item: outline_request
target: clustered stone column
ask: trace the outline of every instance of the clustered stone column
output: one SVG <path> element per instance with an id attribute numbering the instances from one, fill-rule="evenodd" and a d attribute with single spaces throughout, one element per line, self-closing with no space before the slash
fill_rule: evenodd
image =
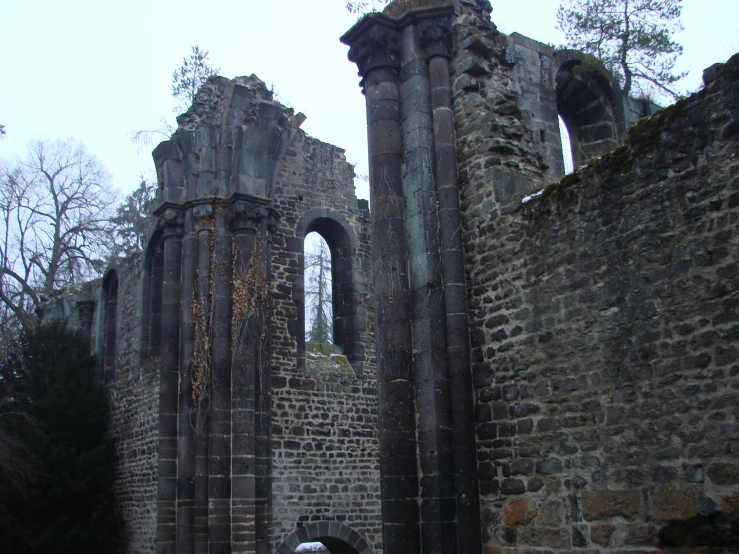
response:
<path id="1" fill-rule="evenodd" d="M 160 473 L 158 491 L 158 515 L 157 536 L 160 552 L 174 552 L 177 541 L 178 478 L 178 405 L 180 342 L 180 325 L 182 241 L 183 232 L 181 211 L 166 205 L 160 216 L 163 228 L 163 273 L 161 297 L 160 373 L 159 410 L 159 442 L 158 449 Z"/>
<path id="2" fill-rule="evenodd" d="M 400 55 L 400 38 L 398 30 L 377 24 L 352 46 L 352 56 L 359 64 L 366 96 L 370 173 L 373 214 L 373 281 L 376 306 L 376 345 L 379 397 L 379 436 L 384 548 L 387 552 L 420 552 L 418 496 L 419 490 L 416 453 L 415 408 L 412 368 L 411 309 L 406 245 L 405 210 L 402 169 L 403 153 L 399 81 Z"/>
<path id="3" fill-rule="evenodd" d="M 341 39 L 350 46 L 349 59 L 357 63 L 366 95 L 372 202 L 378 374 L 380 385 L 380 435 L 384 547 L 388 552 L 481 553 L 481 539 L 465 285 L 448 60 L 451 44 L 451 7 L 411 12 L 398 21 L 378 14 L 364 19 Z"/>
<path id="4" fill-rule="evenodd" d="M 271 459 L 270 438 L 270 389 L 268 341 L 263 340 L 270 335 L 269 321 L 263 312 L 243 322 L 232 321 L 238 328 L 230 333 L 236 338 L 232 348 L 233 371 L 231 386 L 232 449 L 231 456 L 232 482 L 231 495 L 233 520 L 232 535 L 233 551 L 266 554 L 270 552 L 269 533 L 271 484 L 269 479 Z M 233 276 L 256 275 L 250 284 L 252 294 L 258 299 L 261 294 L 259 276 L 250 272 L 250 268 L 262 267 L 265 275 L 270 275 L 270 248 L 266 238 L 275 228 L 276 213 L 266 202 L 241 195 L 232 197 L 230 227 L 234 245 Z M 260 255 L 262 259 L 256 259 L 253 255 Z"/>
<path id="5" fill-rule="evenodd" d="M 160 345 L 159 491 L 158 496 L 157 553 L 268 553 L 269 473 L 269 353 L 263 342 L 268 331 L 267 306 L 258 314 L 250 313 L 243 322 L 246 331 L 237 337 L 232 331 L 234 283 L 254 262 L 264 269 L 258 275 L 268 276 L 269 244 L 266 238 L 274 213 L 264 199 L 235 194 L 230 200 L 202 199 L 182 205 L 164 204 L 157 212 L 162 227 L 163 263 L 160 340 L 151 342 Z M 264 244 L 259 259 L 251 260 L 257 240 Z"/>

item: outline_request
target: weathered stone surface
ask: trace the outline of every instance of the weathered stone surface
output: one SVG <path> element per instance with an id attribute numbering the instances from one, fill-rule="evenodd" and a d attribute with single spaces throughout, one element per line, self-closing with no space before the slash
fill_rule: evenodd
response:
<path id="1" fill-rule="evenodd" d="M 526 489 L 526 485 L 522 480 L 518 479 L 505 479 L 500 482 L 500 493 L 507 495 L 522 494 Z"/>
<path id="2" fill-rule="evenodd" d="M 659 488 L 650 495 L 652 506 L 652 513 L 654 517 L 659 520 L 686 520 L 694 517 L 699 514 L 699 492 L 694 489 L 671 489 Z"/>
<path id="3" fill-rule="evenodd" d="M 582 496 L 583 516 L 586 520 L 590 521 L 606 519 L 617 516 L 621 516 L 631 520 L 638 515 L 641 497 L 639 491 L 605 491 L 583 491 Z"/>
<path id="4" fill-rule="evenodd" d="M 718 464 L 713 464 L 708 467 L 707 474 L 711 481 L 719 485 L 734 485 L 739 483 L 739 464 L 733 463 L 716 463 Z"/>
<path id="5" fill-rule="evenodd" d="M 721 510 L 733 525 L 739 525 L 739 493 L 735 493 L 723 497 L 721 500 Z"/>
<path id="6" fill-rule="evenodd" d="M 563 517 L 564 511 L 562 502 L 557 499 L 549 500 L 545 502 L 540 511 L 539 518 L 538 516 L 536 524 L 546 527 L 561 527 L 563 522 Z"/>
<path id="7" fill-rule="evenodd" d="M 535 500 L 523 498 L 521 499 L 512 499 L 503 506 L 504 520 L 507 526 L 528 525 L 538 514 L 537 506 Z"/>
<path id="8" fill-rule="evenodd" d="M 611 545 L 611 538 L 616 528 L 614 525 L 606 524 L 595 524 L 590 527 L 590 538 L 592 542 L 600 546 L 607 547 Z"/>

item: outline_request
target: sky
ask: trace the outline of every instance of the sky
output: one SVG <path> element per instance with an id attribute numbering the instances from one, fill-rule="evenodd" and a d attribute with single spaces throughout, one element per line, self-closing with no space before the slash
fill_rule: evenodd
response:
<path id="1" fill-rule="evenodd" d="M 302 127 L 308 134 L 346 149 L 347 160 L 357 164 L 357 172 L 367 174 L 365 109 L 355 65 L 346 60 L 347 48 L 337 40 L 358 19 L 344 8 L 346 0 L 208 0 L 128 0 L 124 2 L 102 2 L 98 0 L 0 0 L 0 122 L 6 126 L 6 136 L 0 143 L 0 158 L 23 156 L 30 140 L 74 138 L 84 143 L 110 172 L 113 186 L 128 195 L 138 184 L 138 174 L 152 171 L 151 148 L 140 154 L 128 136 L 132 130 L 157 128 L 162 114 L 174 123 L 171 75 L 196 44 L 210 52 L 210 65 L 220 67 L 220 74 L 227 77 L 255 74 L 273 88 L 284 103 L 308 116 Z M 685 90 L 698 90 L 703 68 L 726 59 L 739 49 L 739 0 L 683 0 L 683 32 L 676 37 L 685 50 L 675 70 L 690 72 L 680 85 Z M 565 40 L 555 28 L 558 0 L 492 0 L 492 19 L 503 33 L 517 32 L 543 42 L 561 44 Z M 356 180 L 358 197 L 368 198 L 367 182 Z"/>

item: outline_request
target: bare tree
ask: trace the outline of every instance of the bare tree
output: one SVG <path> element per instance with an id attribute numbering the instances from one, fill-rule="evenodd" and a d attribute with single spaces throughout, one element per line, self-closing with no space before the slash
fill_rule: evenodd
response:
<path id="1" fill-rule="evenodd" d="M 305 252 L 304 257 L 305 276 L 304 276 L 306 304 L 306 312 L 310 321 L 310 330 L 306 331 L 307 340 L 314 342 L 327 343 L 333 343 L 332 283 L 331 278 L 331 253 L 325 241 L 322 238 L 316 241 L 312 241 L 313 247 Z M 309 246 L 307 240 L 305 246 Z"/>
<path id="2" fill-rule="evenodd" d="M 160 127 L 152 129 L 139 129 L 130 131 L 128 135 L 130 139 L 136 146 L 138 152 L 141 153 L 146 149 L 152 146 L 156 138 L 162 141 L 169 139 L 176 129 L 174 125 L 162 114 L 160 117 Z"/>
<path id="3" fill-rule="evenodd" d="M 80 144 L 71 139 L 67 141 L 41 141 L 30 144 L 26 159 L 13 162 L 0 161 L 0 302 L 6 321 L 28 329 L 34 322 L 34 312 L 53 291 L 89 278 L 103 269 L 113 244 L 111 218 L 116 196 L 109 184 L 109 176 L 97 159 Z"/>

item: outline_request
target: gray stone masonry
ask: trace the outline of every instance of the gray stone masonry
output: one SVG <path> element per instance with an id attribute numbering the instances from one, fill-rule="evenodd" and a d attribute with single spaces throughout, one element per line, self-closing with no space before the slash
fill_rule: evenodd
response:
<path id="1" fill-rule="evenodd" d="M 739 55 L 705 70 L 703 91 L 664 109 L 622 95 L 613 79 L 587 56 L 496 31 L 487 0 L 396 0 L 382 13 L 363 18 L 344 37 L 366 96 L 372 214 L 354 195 L 353 170 L 341 149 L 310 137 L 299 129 L 304 117 L 277 103 L 257 77 L 209 78 L 171 138 L 153 151 L 160 186 L 146 252 L 113 264 L 99 280 L 69 289 L 49 301 L 44 317 L 62 317 L 83 329 L 100 361 L 100 378 L 109 386 L 118 456 L 116 493 L 126 525 L 128 553 L 291 554 L 304 542 L 321 541 L 335 554 L 565 554 L 719 554 L 739 551 L 739 211 Z M 335 345 L 305 344 L 304 238 L 315 230 L 331 247 Z M 577 172 L 565 177 L 557 121 L 561 115 L 573 136 Z"/>
<path id="2" fill-rule="evenodd" d="M 536 139 L 537 114 L 528 109 L 537 73 L 525 80 L 515 77 L 558 57 L 550 49 L 515 36 L 515 57 L 511 56 L 511 38 L 501 37 L 477 6 L 464 4 L 455 28 L 458 45 L 454 94 L 470 316 L 477 444 L 485 552 L 490 554 L 522 552 L 682 552 L 681 547 L 700 547 L 699 552 L 730 552 L 739 548 L 736 536 L 739 466 L 736 462 L 739 374 L 737 340 L 737 234 L 739 57 L 734 56 L 698 94 L 640 122 L 628 132 L 617 129 L 620 148 L 590 161 L 583 170 L 546 187 L 542 195 L 522 205 L 523 195 L 545 186 L 552 167 Z M 475 77 L 484 84 L 470 85 L 473 64 Z"/>

